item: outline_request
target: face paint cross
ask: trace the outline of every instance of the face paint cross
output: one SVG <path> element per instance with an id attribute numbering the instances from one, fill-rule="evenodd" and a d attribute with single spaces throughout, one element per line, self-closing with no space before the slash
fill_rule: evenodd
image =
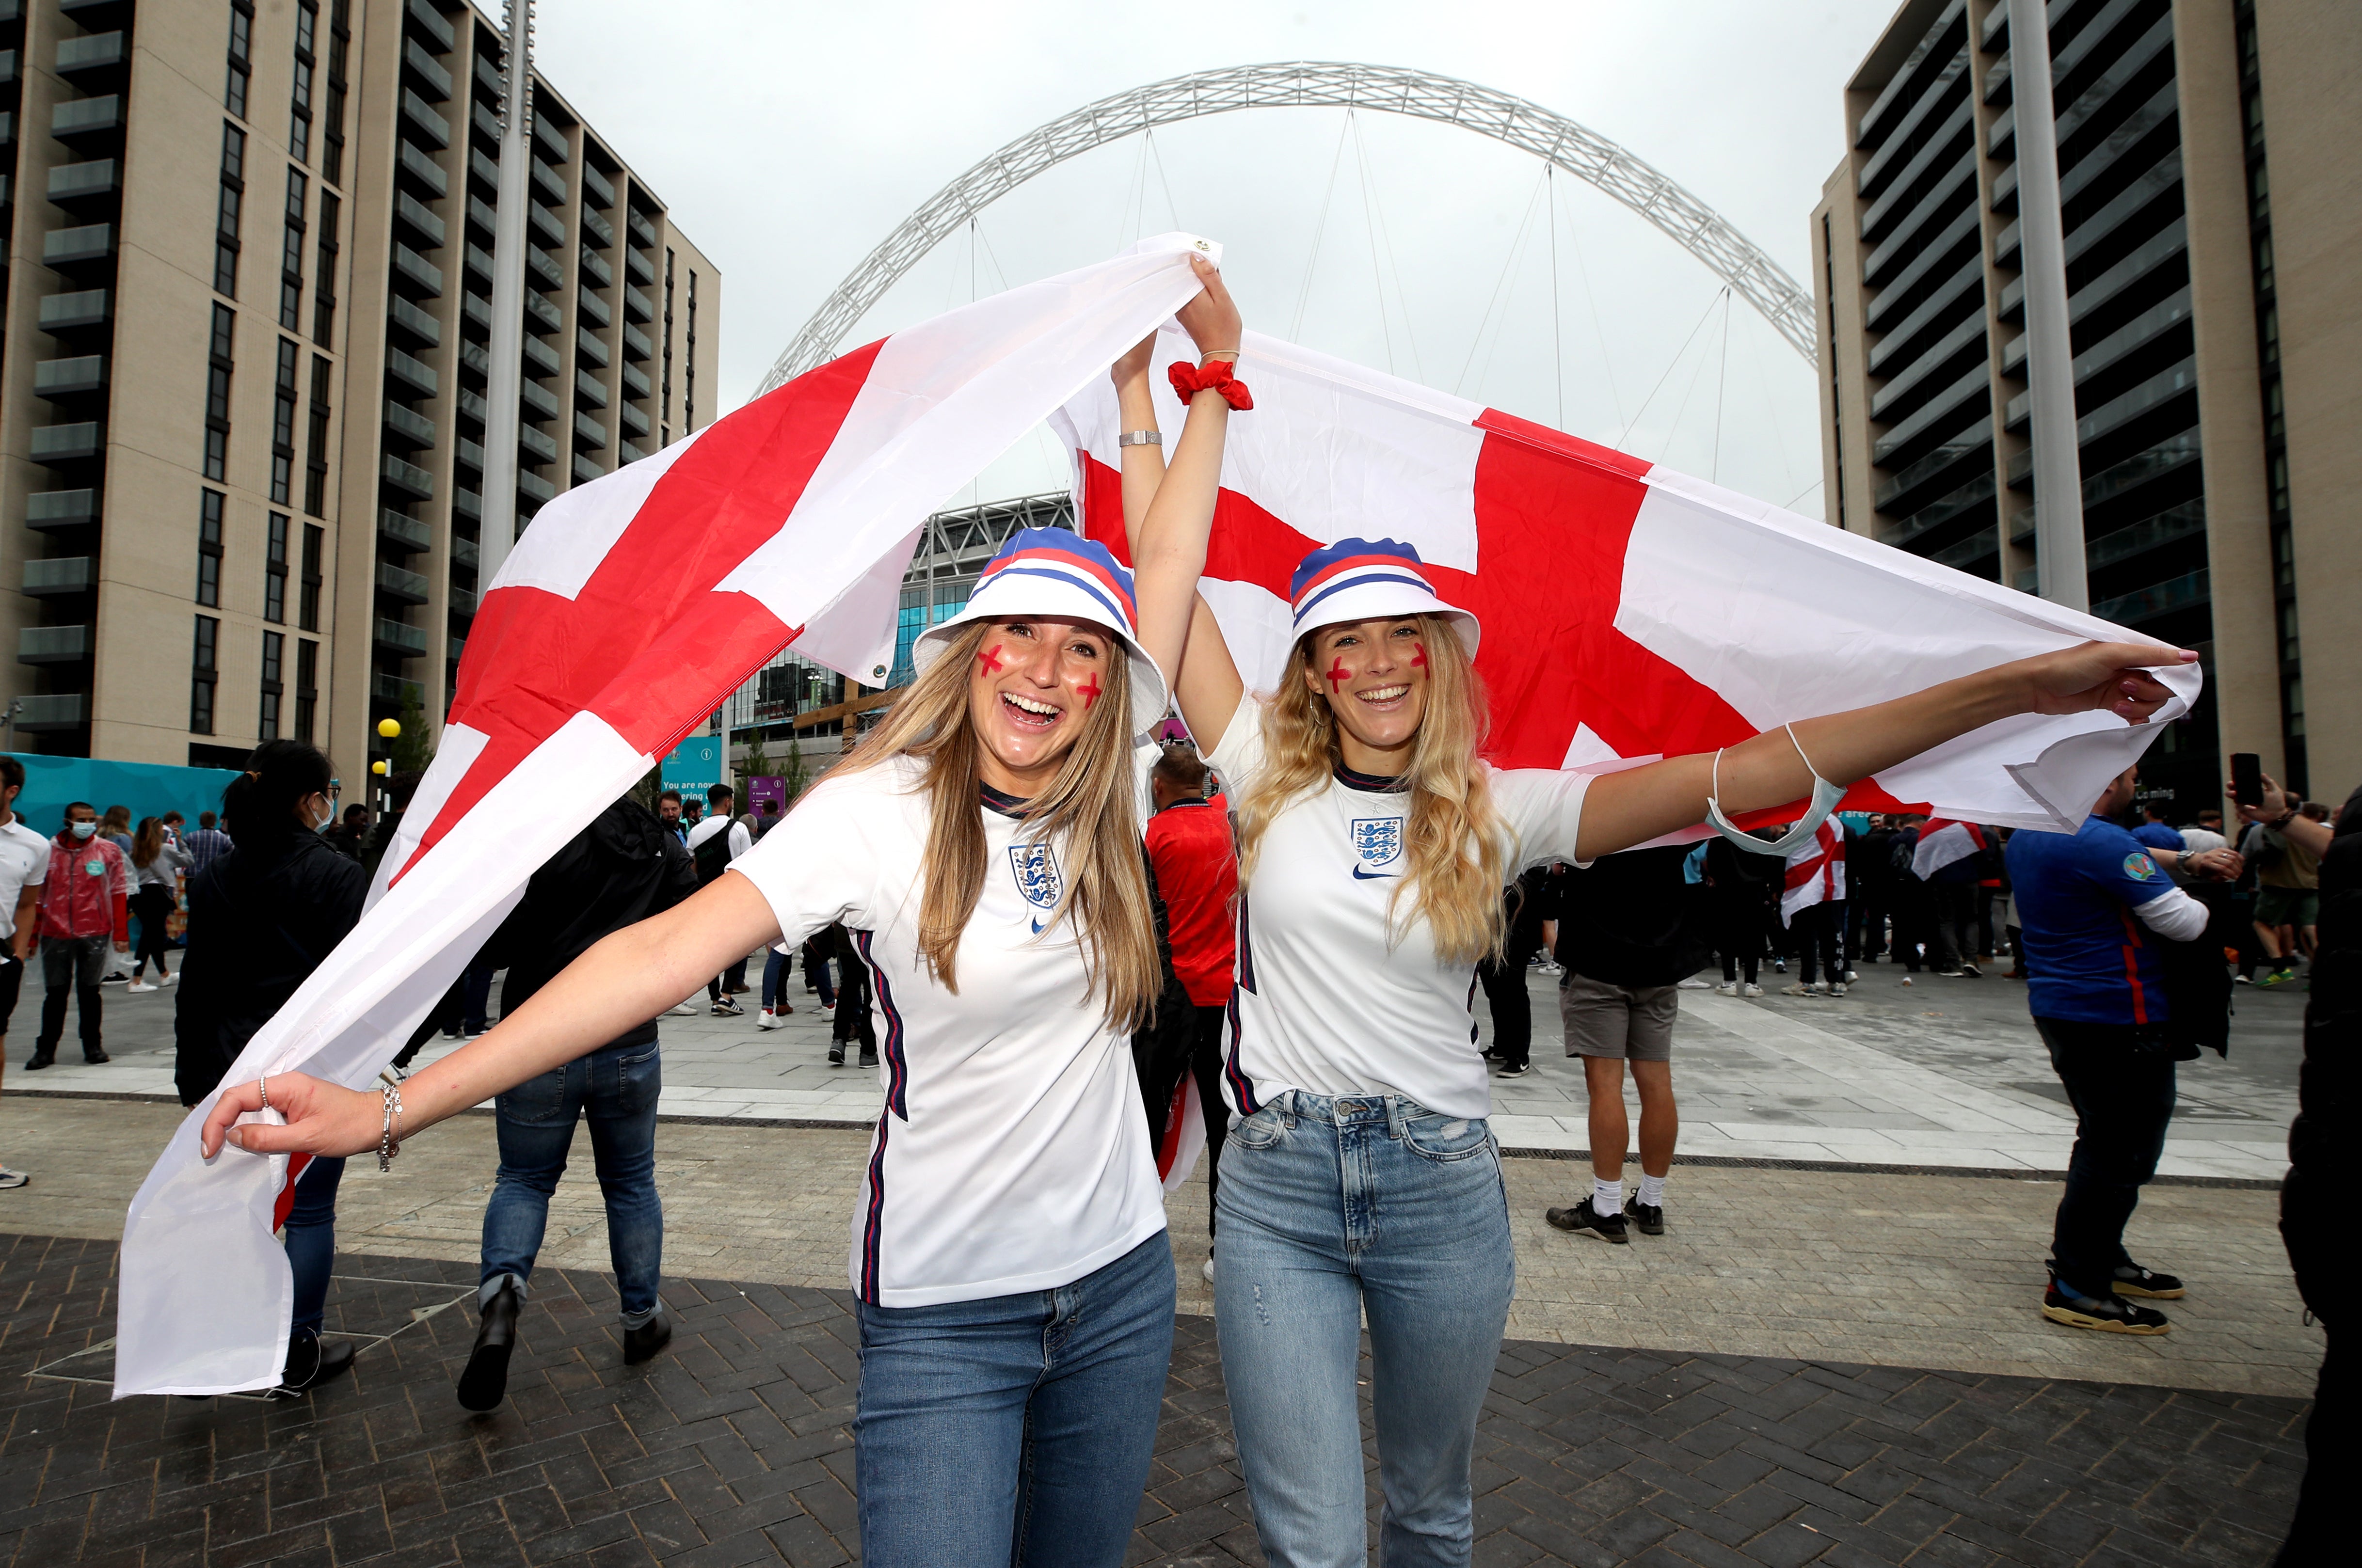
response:
<path id="1" fill-rule="evenodd" d="M 1341 690 L 1343 684 L 1352 678 L 1342 662 L 1341 657 L 1336 657 L 1326 678 L 1332 685 L 1332 695 Z"/>
<path id="2" fill-rule="evenodd" d="M 1078 685 L 1076 690 L 1085 699 L 1087 712 L 1096 701 L 1102 691 L 1097 671 L 1089 673 L 1087 685 Z"/>
<path id="3" fill-rule="evenodd" d="M 1415 647 L 1415 655 L 1410 663 L 1410 668 L 1429 668 L 1423 644 L 1417 644 Z"/>
<path id="4" fill-rule="evenodd" d="M 1003 667 L 999 655 L 1004 645 L 996 644 L 989 649 L 978 654 L 980 664 L 979 675 L 999 674 Z"/>

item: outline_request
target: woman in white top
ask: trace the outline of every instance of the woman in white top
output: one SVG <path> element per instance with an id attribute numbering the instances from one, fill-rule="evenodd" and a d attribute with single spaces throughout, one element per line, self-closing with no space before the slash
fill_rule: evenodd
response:
<path id="1" fill-rule="evenodd" d="M 1229 785 L 1238 811 L 1242 889 L 1227 1087 L 1239 1112 L 1222 1161 L 1215 1294 L 1225 1381 L 1264 1552 L 1273 1564 L 1352 1564 L 1364 1561 L 1364 1478 L 1354 1389 L 1358 1331 L 1367 1317 L 1388 1566 L 1469 1562 L 1471 1445 L 1513 1293 L 1513 1254 L 1471 1003 L 1476 963 L 1503 942 L 1501 888 L 1529 865 L 1591 859 L 1700 823 L 1716 791 L 1726 813 L 1769 809 L 1814 794 L 1822 811 L 1837 799 L 1827 779 L 1859 779 L 1976 727 L 2020 712 L 2104 709 L 2136 720 L 2153 712 L 2168 693 L 2138 667 L 2194 660 L 2167 648 L 2101 644 L 1988 670 L 1864 711 L 1804 719 L 1726 749 L 1602 776 L 1495 768 L 1479 759 L 1486 725 L 1473 617 L 1440 601 L 1408 546 L 1349 538 L 1308 556 L 1291 587 L 1297 640 L 1280 690 L 1251 703 L 1218 625 L 1198 594 L 1232 402 L 1220 370 L 1189 395 L 1186 426 L 1160 479 L 1156 444 L 1123 447 L 1144 643 L 1173 678 L 1183 717 Z M 1208 362 L 1235 358 L 1240 321 L 1212 268 L 1198 264 L 1208 290 L 1182 317 Z M 1153 430 L 1144 344 L 1115 369 L 1125 430 Z M 1176 387 L 1207 375 L 1177 366 Z"/>
<path id="2" fill-rule="evenodd" d="M 1175 1285 L 1162 1199 L 1128 1045 L 1161 983 L 1141 845 L 1142 764 L 1134 734 L 1164 711 L 1164 684 L 1134 639 L 1131 578 L 1103 548 L 1060 529 L 1021 532 L 988 566 L 965 612 L 922 635 L 915 678 L 883 723 L 728 873 L 675 910 L 605 939 L 491 1032 L 407 1079 L 396 1134 L 415 1131 L 581 1054 L 668 1008 L 748 949 L 844 923 L 876 983 L 886 1096 L 853 1225 L 851 1264 L 864 1357 L 855 1429 L 864 1562 L 896 1568 L 1021 1563 L 1060 1568 L 1121 1562 L 1148 1470 L 1171 1345 Z M 263 1104 L 253 1083 L 226 1092 L 205 1129 L 205 1145 L 352 1154 L 378 1146 L 386 1112 L 381 1098 L 286 1075 L 267 1087 L 287 1126 L 229 1123 Z"/>
<path id="3" fill-rule="evenodd" d="M 168 922 L 180 904 L 179 875 L 191 864 L 191 857 L 160 819 L 151 816 L 140 821 L 129 854 L 137 882 L 130 900 L 130 912 L 139 917 L 140 932 L 128 990 L 143 992 L 155 990 L 175 979 L 167 968 L 166 955 L 169 950 Z M 159 975 L 155 984 L 144 981 L 145 967 L 152 960 Z"/>

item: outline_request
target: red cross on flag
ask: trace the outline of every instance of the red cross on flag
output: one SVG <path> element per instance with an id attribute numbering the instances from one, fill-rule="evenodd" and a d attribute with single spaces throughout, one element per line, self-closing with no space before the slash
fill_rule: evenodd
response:
<path id="1" fill-rule="evenodd" d="M 1730 744 L 1792 720 L 1868 705 L 1988 667 L 2095 639 L 2140 639 L 2121 628 L 1511 415 L 1250 331 L 1238 369 L 1255 407 L 1231 415 L 1203 591 L 1252 690 L 1275 686 L 1291 642 L 1287 591 L 1291 570 L 1308 551 L 1344 537 L 1392 538 L 1416 547 L 1440 597 L 1478 615 L 1485 630 L 1476 666 L 1489 690 L 1494 724 L 1487 752 L 1503 766 L 1611 769 Z M 1845 803 L 1859 810 L 1911 808 L 1993 823 L 2073 832 L 2107 780 L 2136 761 L 2167 720 L 2187 712 L 2200 687 L 2195 666 L 2156 672 L 2175 695 L 2153 723 L 2136 727 L 2109 713 L 2017 717 L 1984 727 L 1854 787 Z M 1075 455 L 1075 486 L 1087 531 L 1128 561 L 1120 508 L 1118 412 L 1111 382 L 1100 377 L 1051 421 Z M 1168 324 L 1153 363 L 1196 359 L 1188 341 Z M 1179 428 L 1181 405 L 1160 389 L 1161 425 Z M 1805 802 L 1744 820 L 1792 820 Z"/>
<path id="2" fill-rule="evenodd" d="M 1925 881 L 1944 867 L 1985 850 L 1988 843 L 1983 830 L 1974 823 L 1953 821 L 1932 817 L 1922 827 L 1914 849 L 1913 874 Z"/>
<path id="3" fill-rule="evenodd" d="M 1812 842 L 1790 853 L 1786 859 L 1780 905 L 1783 927 L 1790 926 L 1796 913 L 1815 904 L 1841 902 L 1847 899 L 1845 838 L 1839 825 L 1833 816 L 1821 822 Z"/>
<path id="4" fill-rule="evenodd" d="M 1213 246 L 1176 234 L 1114 259 L 986 299 L 844 355 L 643 460 L 566 493 L 541 509 L 482 599 L 434 761 L 409 808 L 360 923 L 248 1046 L 223 1082 L 298 1070 L 353 1087 L 369 1086 L 515 902 L 529 875 L 788 645 L 855 680 L 882 687 L 891 663 L 899 586 L 926 515 L 1198 290 L 1186 256 Z M 178 1130 L 129 1208 L 121 1255 L 116 1393 L 215 1393 L 275 1386 L 286 1353 L 292 1284 L 271 1223 L 290 1161 L 226 1150 L 209 1164 L 198 1158 L 196 1137 L 210 1098 Z"/>

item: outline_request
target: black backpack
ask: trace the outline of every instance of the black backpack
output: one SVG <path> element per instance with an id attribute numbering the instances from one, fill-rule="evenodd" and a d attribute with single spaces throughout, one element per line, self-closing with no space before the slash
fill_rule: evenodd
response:
<path id="1" fill-rule="evenodd" d="M 729 843 L 733 829 L 726 824 L 697 845 L 692 853 L 696 869 L 698 885 L 701 888 L 719 878 L 731 862 Z"/>

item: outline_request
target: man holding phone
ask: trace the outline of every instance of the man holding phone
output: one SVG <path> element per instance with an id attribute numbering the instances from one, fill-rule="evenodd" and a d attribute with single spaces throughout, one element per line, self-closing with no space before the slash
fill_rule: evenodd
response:
<path id="1" fill-rule="evenodd" d="M 12 810 L 27 778 L 24 766 L 15 757 L 0 754 L 0 1068 L 5 1068 L 5 1032 L 18 997 L 28 958 L 35 937 L 38 906 L 50 862 L 49 840 L 27 827 Z M 0 1165 L 0 1190 L 27 1186 L 28 1176 Z"/>

